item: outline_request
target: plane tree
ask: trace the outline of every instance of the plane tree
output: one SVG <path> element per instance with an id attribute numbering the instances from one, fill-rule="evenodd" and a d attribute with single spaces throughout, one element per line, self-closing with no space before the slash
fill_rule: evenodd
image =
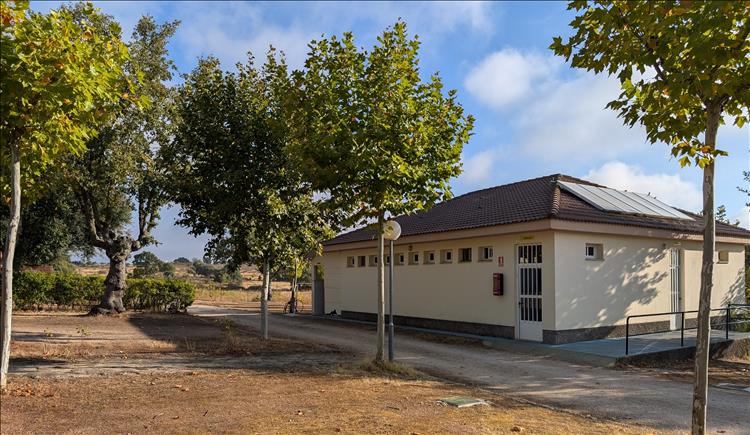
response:
<path id="1" fill-rule="evenodd" d="M 643 2 L 615 1 L 572 1 L 568 8 L 577 14 L 570 24 L 574 32 L 569 38 L 555 37 L 551 46 L 555 53 L 570 61 L 572 67 L 616 76 L 622 87 L 622 93 L 606 106 L 618 112 L 626 125 L 642 124 L 648 141 L 666 143 L 682 166 L 696 165 L 703 170 L 703 212 L 704 226 L 693 402 L 692 432 L 701 434 L 706 432 L 706 420 L 711 296 L 715 242 L 714 177 L 718 158 L 728 154 L 717 144 L 717 131 L 727 118 L 740 128 L 747 122 L 747 113 L 750 101 L 750 5 L 746 2 L 699 2 L 677 1 Z"/>
<path id="2" fill-rule="evenodd" d="M 165 150 L 165 162 L 170 198 L 181 207 L 178 224 L 188 227 L 193 234 L 208 234 L 212 237 L 206 249 L 214 260 L 225 261 L 234 269 L 243 264 L 254 264 L 263 274 L 261 305 L 261 334 L 264 339 L 268 338 L 267 309 L 272 271 L 279 267 L 285 253 L 298 234 L 319 231 L 324 235 L 326 226 L 309 185 L 290 162 L 285 150 L 288 134 L 285 99 L 289 86 L 287 67 L 282 56 L 278 58 L 271 48 L 264 64 L 258 68 L 251 54 L 246 64 L 236 64 L 236 72 L 225 72 L 216 58 L 201 59 L 197 67 L 185 77 L 184 85 L 180 86 L 177 109 L 180 118 L 174 139 Z"/>
<path id="3" fill-rule="evenodd" d="M 87 139 L 96 134 L 96 127 L 107 119 L 109 105 L 122 98 L 119 78 L 128 55 L 127 49 L 116 34 L 114 22 L 108 31 L 101 32 L 94 24 L 102 15 L 90 4 L 81 5 L 81 14 L 75 15 L 69 8 L 63 7 L 45 14 L 28 11 L 28 1 L 2 1 L 0 5 L 0 67 L 3 73 L 0 79 L 0 164 L 2 168 L 0 189 L 5 203 L 9 204 L 8 221 L 2 259 L 2 354 L 0 358 L 0 387 L 5 387 L 10 353 L 13 275 L 14 256 L 21 216 L 21 200 L 32 201 L 45 193 L 45 184 L 39 182 L 45 171 L 67 154 L 83 152 Z"/>
<path id="4" fill-rule="evenodd" d="M 340 218 L 339 224 L 344 227 L 375 222 L 378 238 L 378 255 L 382 260 L 384 249 L 383 227 L 388 217 L 421 210 L 451 196 L 449 180 L 461 172 L 461 153 L 473 127 L 473 117 L 464 114 L 455 90 L 446 91 L 437 72 L 424 81 L 420 75 L 418 55 L 419 39 L 408 37 L 405 23 L 400 21 L 380 34 L 377 44 L 368 51 L 357 48 L 352 33 L 312 41 L 304 69 L 293 74 L 292 112 L 290 126 L 294 132 L 289 151 L 314 189 L 326 198 L 326 207 Z M 384 262 L 379 260 L 377 276 L 377 343 L 376 362 L 383 362 L 384 332 Z"/>

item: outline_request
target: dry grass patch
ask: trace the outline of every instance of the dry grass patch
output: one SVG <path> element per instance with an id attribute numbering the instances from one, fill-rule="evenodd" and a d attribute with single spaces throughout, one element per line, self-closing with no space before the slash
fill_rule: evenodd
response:
<path id="1" fill-rule="evenodd" d="M 647 428 L 588 418 L 513 401 L 479 390 L 434 381 L 384 376 L 353 368 L 349 371 L 340 369 L 333 373 L 308 372 L 286 373 L 263 373 L 244 370 L 213 370 L 181 374 L 139 375 L 40 380 L 11 378 L 11 387 L 2 397 L 2 431 L 7 434 L 34 433 L 303 433 L 419 433 L 543 433 L 568 434 L 655 433 Z M 456 395 L 478 397 L 489 402 L 490 406 L 457 409 L 439 404 L 439 399 Z"/>
<path id="2" fill-rule="evenodd" d="M 331 347 L 284 339 L 260 340 L 257 333 L 237 327 L 231 320 L 223 318 L 213 320 L 178 314 L 127 313 L 119 316 L 89 316 L 66 313 L 48 314 L 24 314 L 13 316 L 13 337 L 11 354 L 13 358 L 34 359 L 55 359 L 74 360 L 91 358 L 124 357 L 147 357 L 154 354 L 177 353 L 190 353 L 214 355 L 266 355 L 292 353 L 332 352 Z"/>

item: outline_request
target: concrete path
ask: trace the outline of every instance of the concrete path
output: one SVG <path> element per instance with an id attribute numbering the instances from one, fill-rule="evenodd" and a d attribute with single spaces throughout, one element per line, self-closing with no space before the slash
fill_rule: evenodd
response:
<path id="1" fill-rule="evenodd" d="M 692 390 L 691 384 L 642 374 L 588 366 L 554 360 L 548 357 L 519 354 L 465 344 L 440 343 L 408 335 L 396 336 L 397 360 L 438 376 L 480 386 L 516 398 L 586 414 L 649 425 L 664 430 L 689 430 Z M 363 358 L 374 354 L 375 340 L 374 328 L 297 316 L 271 315 L 269 321 L 270 336 L 291 337 L 337 346 L 351 351 L 353 357 Z M 711 387 L 709 394 L 709 425 L 711 433 L 750 433 L 750 393 Z M 190 307 L 189 312 L 199 316 L 228 316 L 241 325 L 254 329 L 258 327 L 259 319 L 246 311 L 199 305 Z"/>
<path id="2" fill-rule="evenodd" d="M 684 334 L 684 341 L 681 340 L 680 331 L 654 333 L 630 337 L 629 342 L 629 356 L 681 349 L 685 347 L 695 347 L 697 330 L 687 330 Z M 557 345 L 551 345 L 552 348 L 574 351 L 614 358 L 625 357 L 625 337 L 610 338 Z M 725 330 L 711 330 L 711 343 L 717 343 L 725 341 L 727 336 Z M 750 338 L 750 333 L 729 331 L 729 340 L 738 340 Z"/>

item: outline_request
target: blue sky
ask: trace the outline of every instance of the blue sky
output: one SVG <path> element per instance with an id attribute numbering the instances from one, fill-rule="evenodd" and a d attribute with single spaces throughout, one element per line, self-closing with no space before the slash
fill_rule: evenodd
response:
<path id="1" fill-rule="evenodd" d="M 361 46 L 370 47 L 379 33 L 401 17 L 408 25 L 410 33 L 419 35 L 422 45 L 420 55 L 422 76 L 439 71 L 447 87 L 457 89 L 460 102 L 476 118 L 474 134 L 463 152 L 464 173 L 452 183 L 455 194 L 548 174 L 563 173 L 596 181 L 611 187 L 649 193 L 670 204 L 690 210 L 701 209 L 701 172 L 694 168 L 680 168 L 665 144 L 648 145 L 641 127 L 628 128 L 604 105 L 619 94 L 617 80 L 573 70 L 547 48 L 553 36 L 570 34 L 568 24 L 573 16 L 562 2 L 455 3 L 341 2 L 320 3 L 168 2 L 101 2 L 96 5 L 122 23 L 124 34 L 129 36 L 140 15 L 151 14 L 159 21 L 180 19 L 182 23 L 169 47 L 180 73 L 191 71 L 200 56 L 215 55 L 227 69 L 246 58 L 247 50 L 261 57 L 270 44 L 285 52 L 291 66 L 302 67 L 310 39 L 352 31 Z M 730 216 L 748 226 L 748 212 L 737 186 L 744 185 L 741 171 L 749 169 L 750 130 L 724 126 L 719 131 L 719 146 L 730 154 L 718 162 L 716 182 L 717 204 L 726 204 Z M 192 238 L 185 229 L 174 226 L 176 208 L 165 209 L 155 235 L 162 244 L 148 249 L 165 259 L 201 256 L 205 238 Z M 31 3 L 36 10 L 48 10 L 56 3 Z"/>

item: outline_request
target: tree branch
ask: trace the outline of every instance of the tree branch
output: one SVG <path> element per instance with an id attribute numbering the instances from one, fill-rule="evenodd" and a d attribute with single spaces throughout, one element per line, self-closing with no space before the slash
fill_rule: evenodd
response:
<path id="1" fill-rule="evenodd" d="M 140 249 L 151 242 L 151 231 L 156 225 L 156 221 L 158 217 L 158 203 L 153 196 L 153 192 L 149 192 L 150 195 L 139 192 L 138 199 L 138 227 L 139 233 L 137 239 L 133 240 L 131 244 L 131 251 L 136 251 Z"/>
<path id="2" fill-rule="evenodd" d="M 108 245 L 104 239 L 99 236 L 97 224 L 98 219 L 89 194 L 83 189 L 79 189 L 79 199 L 82 210 L 86 220 L 86 228 L 88 236 L 92 245 L 97 248 L 106 249 Z"/>
<path id="3" fill-rule="evenodd" d="M 664 82 L 668 82 L 669 78 L 667 74 L 669 73 L 664 65 L 664 61 L 661 57 L 657 55 L 653 48 L 649 46 L 647 41 L 645 41 L 644 36 L 640 34 L 635 30 L 635 26 L 630 25 L 626 18 L 624 14 L 620 13 L 620 18 L 633 35 L 650 54 L 654 56 L 655 60 L 653 65 L 658 77 Z"/>

